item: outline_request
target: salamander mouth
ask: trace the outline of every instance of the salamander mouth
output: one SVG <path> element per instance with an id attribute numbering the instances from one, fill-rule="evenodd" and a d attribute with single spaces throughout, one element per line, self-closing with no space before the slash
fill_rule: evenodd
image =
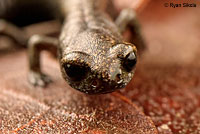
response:
<path id="1" fill-rule="evenodd" d="M 121 83 L 119 84 L 113 81 L 104 81 L 100 79 L 96 79 L 98 78 L 94 79 L 91 79 L 84 82 L 84 81 L 75 84 L 73 81 L 73 83 L 69 83 L 71 87 L 72 86 L 75 89 L 81 92 L 88 94 L 103 94 L 110 93 L 125 87 L 126 85 L 125 83 Z"/>

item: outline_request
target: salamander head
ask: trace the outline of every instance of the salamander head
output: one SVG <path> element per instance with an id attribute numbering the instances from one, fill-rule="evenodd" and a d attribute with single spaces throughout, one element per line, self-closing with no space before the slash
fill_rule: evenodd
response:
<path id="1" fill-rule="evenodd" d="M 137 61 L 136 48 L 134 45 L 127 43 L 121 43 L 123 44 L 118 44 L 113 46 L 106 51 L 104 51 L 99 54 L 93 54 L 93 55 L 78 51 L 73 51 L 63 56 L 60 61 L 62 74 L 64 78 L 69 84 L 72 87 L 82 92 L 89 94 L 108 93 L 124 87 L 129 83 L 132 78 L 134 74 L 136 63 Z"/>

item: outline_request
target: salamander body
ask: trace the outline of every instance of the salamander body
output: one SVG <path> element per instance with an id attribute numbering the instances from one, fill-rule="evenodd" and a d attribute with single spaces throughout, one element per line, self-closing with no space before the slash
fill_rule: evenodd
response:
<path id="1" fill-rule="evenodd" d="M 39 57 L 40 51 L 52 44 L 58 48 L 58 57 L 63 78 L 67 81 L 70 86 L 80 91 L 88 94 L 107 93 L 124 87 L 129 83 L 133 76 L 135 71 L 135 67 L 137 60 L 137 52 L 136 47 L 132 44 L 124 41 L 121 34 L 122 30 L 119 28 L 120 20 L 122 23 L 124 19 L 119 19 L 117 25 L 106 12 L 100 8 L 101 2 L 100 0 L 59 0 L 61 1 L 45 0 L 38 1 L 32 0 L 4 0 L 0 2 L 0 17 L 18 26 L 22 26 L 40 21 L 41 21 L 59 18 L 63 18 L 62 29 L 58 40 L 38 35 L 35 35 L 27 40 L 29 52 L 29 61 L 30 71 L 29 80 L 32 84 L 42 86 L 48 83 L 47 76 L 42 73 L 40 69 Z M 41 13 L 40 15 L 36 14 L 39 10 Z M 32 12 L 28 9 L 29 5 Z M 23 20 L 27 22 L 22 24 Z M 27 14 L 27 18 L 23 17 Z M 15 10 L 16 12 L 12 14 Z M 123 18 L 122 14 L 121 18 Z"/>

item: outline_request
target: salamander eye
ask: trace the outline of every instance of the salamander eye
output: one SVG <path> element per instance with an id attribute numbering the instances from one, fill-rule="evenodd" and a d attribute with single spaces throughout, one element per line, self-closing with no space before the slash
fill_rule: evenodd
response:
<path id="1" fill-rule="evenodd" d="M 69 64 L 65 64 L 64 67 L 65 72 L 70 79 L 74 81 L 80 81 L 86 77 L 88 71 L 88 67 L 79 65 L 71 64 L 67 63 Z"/>
<path id="2" fill-rule="evenodd" d="M 137 58 L 135 53 L 133 52 L 129 52 L 131 53 L 128 53 L 125 57 L 123 64 L 123 67 L 129 72 L 134 68 L 137 62 Z"/>

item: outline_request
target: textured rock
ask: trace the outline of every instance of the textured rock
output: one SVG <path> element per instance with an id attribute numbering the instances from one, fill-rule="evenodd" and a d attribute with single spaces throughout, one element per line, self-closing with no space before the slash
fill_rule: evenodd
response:
<path id="1" fill-rule="evenodd" d="M 0 71 L 1 78 L 0 85 L 0 124 L 1 122 L 0 128 L 1 132 L 35 133 L 57 133 L 59 132 L 68 133 L 136 133 L 140 134 L 144 133 L 151 134 L 157 132 L 152 120 L 147 116 L 145 116 L 141 110 L 127 98 L 116 92 L 111 94 L 95 95 L 87 95 L 80 93 L 69 87 L 61 77 L 59 72 L 58 63 L 53 59 L 45 54 L 43 57 L 44 68 L 47 73 L 50 74 L 53 79 L 54 83 L 50 84 L 46 89 L 32 87 L 27 81 L 26 77 L 27 73 L 27 64 L 25 51 L 20 51 L 5 55 L 0 57 L 1 66 Z"/>
<path id="2" fill-rule="evenodd" d="M 50 56 L 46 53 L 44 53 L 42 62 L 44 71 L 51 76 L 54 82 L 44 89 L 31 87 L 26 79 L 28 69 L 26 51 L 22 50 L 0 54 L 0 133 L 16 132 L 21 133 L 81 133 L 99 134 L 110 133 L 136 133 L 141 134 L 146 133 L 153 134 L 158 132 L 162 134 L 178 134 L 191 133 L 196 134 L 200 133 L 200 62 L 199 58 L 200 54 L 200 20 L 199 16 L 200 12 L 200 8 L 167 8 L 162 5 L 168 1 L 160 1 L 151 1 L 143 11 L 138 16 L 141 22 L 145 38 L 148 45 L 148 50 L 140 57 L 135 76 L 131 83 L 124 89 L 110 94 L 96 95 L 93 96 L 80 93 L 69 87 L 62 79 L 59 70 L 58 63 Z"/>

